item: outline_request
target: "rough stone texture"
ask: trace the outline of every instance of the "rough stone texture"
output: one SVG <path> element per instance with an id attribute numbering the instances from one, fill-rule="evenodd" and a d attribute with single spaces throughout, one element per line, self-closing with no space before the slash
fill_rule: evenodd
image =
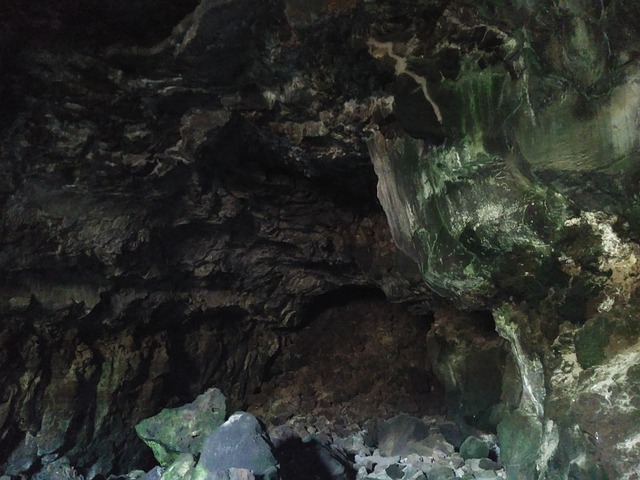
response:
<path id="1" fill-rule="evenodd" d="M 406 415 L 400 415 L 384 422 L 378 429 L 378 444 L 381 454 L 386 456 L 405 455 L 412 453 L 424 454 L 424 440 L 429 436 L 430 430 L 429 426 L 417 418 Z"/>
<path id="2" fill-rule="evenodd" d="M 141 476 L 141 480 L 161 480 L 164 472 L 163 468 L 159 466 L 157 466 L 153 468 L 148 472 Z"/>
<path id="3" fill-rule="evenodd" d="M 312 428 L 319 433 L 345 435 L 374 418 L 386 419 L 403 412 L 419 416 L 446 412 L 441 386 L 434 378 L 424 347 L 424 342 L 431 319 L 407 315 L 405 309 L 390 305 L 379 293 L 371 292 L 369 296 L 350 302 L 347 295 L 334 299 L 344 304 L 328 309 L 324 305 L 333 303 L 330 298 L 323 299 L 312 306 L 308 325 L 289 335 L 282 345 L 282 352 L 267 371 L 259 392 L 247 397 L 247 409 L 269 425 L 280 425 L 286 422 L 304 438 L 307 429 Z"/>
<path id="4" fill-rule="evenodd" d="M 338 313 L 332 292 L 347 292 L 348 302 L 376 290 L 418 316 L 430 308 L 451 313 L 453 306 L 430 295 L 418 279 L 459 307 L 491 311 L 506 350 L 500 406 L 485 394 L 468 403 L 469 386 L 451 383 L 466 367 L 444 374 L 452 359 L 472 359 L 474 341 L 457 342 L 435 330 L 430 339 L 447 339 L 432 362 L 463 421 L 476 422 L 466 406 L 484 405 L 482 425 L 495 426 L 505 441 L 504 464 L 522 478 L 635 478 L 638 462 L 637 327 L 640 223 L 639 174 L 639 2 L 410 0 L 242 0 L 87 2 L 4 1 L 0 8 L 0 130 L 0 271 L 0 462 L 3 472 L 32 474 L 64 458 L 87 477 L 149 464 L 132 426 L 164 407 L 182 404 L 213 385 L 223 388 L 234 405 L 257 393 L 293 334 L 306 327 L 319 303 Z M 379 208 L 371 159 L 378 177 Z M 532 434 L 526 441 L 518 433 L 523 427 Z"/>
<path id="5" fill-rule="evenodd" d="M 178 455 L 175 459 L 164 471 L 162 475 L 162 480 L 193 480 L 193 471 L 196 465 L 195 459 L 193 455 L 186 453 Z"/>
<path id="6" fill-rule="evenodd" d="M 461 428 L 473 425 L 486 430 L 494 430 L 499 417 L 495 413 L 501 401 L 505 371 L 506 356 L 505 341 L 497 335 L 493 318 L 483 312 L 461 312 L 450 309 L 437 309 L 434 314 L 435 320 L 427 336 L 427 352 L 433 369 L 445 389 L 449 415 L 457 420 Z"/>
<path id="7" fill-rule="evenodd" d="M 285 480 L 289 479 L 310 480 L 317 478 L 329 480 L 347 480 L 353 478 L 352 463 L 342 451 L 336 448 L 335 444 L 331 445 L 323 442 L 316 435 L 309 435 L 304 438 L 292 438 L 277 447 L 276 452 L 281 477 Z"/>
<path id="8" fill-rule="evenodd" d="M 163 410 L 158 414 L 139 423 L 135 428 L 138 435 L 152 450 L 157 461 L 164 467 L 172 463 L 182 454 L 200 454 L 205 438 L 224 423 L 226 415 L 226 402 L 223 394 L 219 389 L 213 388 L 200 395 L 192 402 L 177 408 Z"/>
<path id="9" fill-rule="evenodd" d="M 48 455 L 65 456 L 86 476 L 151 466 L 132 426 L 163 408 L 183 404 L 213 385 L 221 387 L 237 407 L 249 393 L 254 393 L 291 332 L 308 322 L 318 305 L 330 309 L 333 292 L 345 292 L 346 302 L 372 289 L 413 305 L 430 297 L 410 262 L 396 250 L 375 196 L 375 178 L 363 143 L 364 129 L 379 109 L 387 108 L 386 97 L 363 95 L 378 71 L 364 43 L 350 47 L 354 54 L 335 65 L 334 56 L 352 32 L 344 29 L 353 19 L 340 17 L 323 29 L 293 33 L 279 2 L 203 2 L 193 16 L 167 2 L 119 2 L 115 18 L 97 1 L 79 7 L 63 1 L 57 6 L 28 2 L 3 17 L 2 44 L 12 46 L 2 58 L 3 133 L 0 148 L 1 199 L 0 382 L 3 386 L 0 407 L 0 464 L 13 473 L 27 471 Z M 164 7 L 163 17 L 150 29 L 148 20 Z M 297 122 L 310 114 L 312 123 Z"/>
<path id="10" fill-rule="evenodd" d="M 489 448 L 486 443 L 479 439 L 472 436 L 468 436 L 462 444 L 460 448 L 460 454 L 462 458 L 466 460 L 472 458 L 482 459 L 487 457 L 489 453 Z"/>
<path id="11" fill-rule="evenodd" d="M 638 409 L 631 382 L 606 382 L 606 374 L 627 379 L 638 348 L 637 323 L 638 242 L 637 199 L 639 133 L 637 80 L 640 70 L 635 53 L 639 41 L 625 25 L 629 3 L 613 2 L 597 6 L 579 2 L 485 2 L 472 10 L 451 2 L 434 30 L 447 33 L 428 42 L 413 32 L 404 35 L 370 36 L 371 53 L 397 77 L 394 110 L 403 130 L 380 129 L 371 136 L 369 147 L 379 179 L 378 192 L 397 244 L 420 265 L 424 279 L 433 289 L 468 308 L 492 308 L 497 330 L 510 352 L 503 372 L 503 401 L 491 413 L 503 445 L 502 456 L 512 478 L 601 478 L 636 478 L 638 458 L 635 419 Z M 409 90 L 424 101 L 417 110 L 399 99 Z M 606 403 L 619 426 L 615 431 L 600 414 Z M 574 341 L 560 345 L 562 329 L 576 332 Z M 441 379 L 455 378 L 446 361 L 441 366 Z M 465 344 L 453 349 L 457 358 L 472 354 Z M 445 388 L 451 391 L 456 382 L 445 380 Z"/>
<path id="12" fill-rule="evenodd" d="M 421 456 L 442 457 L 454 454 L 454 449 L 439 432 L 436 427 L 418 418 L 403 414 L 383 422 L 378 429 L 378 445 L 381 455 L 388 456 L 398 456 L 405 457 L 412 454 Z"/>
<path id="13" fill-rule="evenodd" d="M 222 425 L 205 439 L 199 460 L 194 473 L 196 479 L 205 478 L 218 472 L 228 470 L 232 468 L 252 470 L 253 474 L 262 478 L 274 480 L 277 478 L 277 462 L 273 454 L 271 443 L 267 434 L 254 416 L 246 412 L 236 412 Z"/>

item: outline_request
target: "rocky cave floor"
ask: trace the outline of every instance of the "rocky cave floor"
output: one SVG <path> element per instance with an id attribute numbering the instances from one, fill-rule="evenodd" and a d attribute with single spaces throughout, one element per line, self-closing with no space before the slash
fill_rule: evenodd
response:
<path id="1" fill-rule="evenodd" d="M 267 426 L 248 412 L 235 412 L 221 425 L 216 415 L 224 414 L 224 395 L 217 389 L 210 389 L 192 403 L 173 409 L 166 409 L 160 414 L 144 421 L 136 428 L 140 437 L 151 446 L 160 464 L 147 472 L 137 470 L 125 475 L 111 475 L 108 480 L 155 480 L 196 479 L 245 480 L 258 479 L 281 480 L 392 480 L 498 479 L 506 477 L 505 469 L 499 461 L 500 448 L 495 435 L 471 429 L 464 432 L 452 421 L 441 415 L 424 415 L 419 418 L 402 412 L 386 420 L 380 417 L 371 417 L 360 424 L 351 423 L 346 427 L 337 410 L 325 407 L 323 417 L 301 411 L 280 423 Z M 43 478 L 81 478 L 71 468 L 59 470 L 60 476 L 52 477 L 50 468 Z M 198 431 L 198 435 L 183 435 L 185 430 Z M 379 408 L 394 408 L 383 404 Z"/>
<path id="2" fill-rule="evenodd" d="M 499 460 L 499 448 L 496 434 L 481 431 L 449 417 L 444 390 L 434 375 L 424 342 L 435 321 L 432 316 L 411 314 L 372 291 L 355 299 L 350 294 L 322 300 L 325 306 L 311 305 L 307 323 L 282 334 L 281 350 L 267 370 L 259 389 L 246 397 L 242 410 L 258 427 L 240 428 L 226 410 L 226 401 L 220 389 L 211 389 L 189 404 L 169 409 L 142 422 L 136 429 L 139 436 L 151 446 L 160 465 L 122 475 L 96 475 L 93 479 L 126 480 L 161 480 L 210 478 L 236 480 L 258 478 L 288 480 L 356 480 L 480 478 L 489 479 L 505 478 L 505 470 Z M 53 463 L 35 476 L 39 480 L 84 478 L 81 471 L 62 461 Z M 195 441 L 225 430 L 220 424 L 226 417 L 230 417 L 224 425 L 239 431 L 221 433 L 213 452 Z M 260 465 L 251 464 L 261 455 L 268 455 L 278 472 L 260 472 Z M 158 444 L 161 450 L 182 453 L 177 457 L 158 452 Z M 236 408 L 235 402 L 229 400 L 230 408 Z"/>
<path id="3" fill-rule="evenodd" d="M 281 375 L 288 383 L 279 384 L 276 377 L 267 383 L 268 391 L 293 394 L 269 403 L 248 408 L 266 416 L 268 424 L 246 412 L 235 412 L 222 426 L 215 415 L 225 415 L 225 397 L 219 389 L 210 389 L 190 404 L 162 411 L 159 415 L 141 422 L 136 429 L 140 437 L 151 446 L 160 464 L 148 470 L 134 470 L 126 474 L 96 475 L 93 480 L 194 480 L 202 478 L 220 480 L 398 480 L 497 479 L 506 478 L 505 467 L 499 462 L 500 448 L 496 435 L 469 427 L 466 431 L 446 416 L 441 393 L 432 385 L 432 396 L 423 395 L 424 404 L 410 397 L 412 383 L 403 389 L 391 376 L 386 383 L 370 381 L 368 393 L 356 392 L 350 402 L 341 392 L 333 404 L 329 398 L 311 405 L 300 399 L 300 389 L 309 379 L 304 367 L 297 374 Z M 83 480 L 87 478 L 64 459 L 49 464 L 32 478 L 39 480 Z M 344 369 L 333 369 L 336 391 L 348 388 L 344 374 L 352 365 L 346 364 Z M 325 389 L 331 385 L 327 368 L 313 386 Z M 1 480 L 29 478 L 22 476 L 1 476 Z M 199 433 L 183 436 L 185 429 Z M 338 366 L 343 358 L 337 355 L 334 364 Z M 352 341 L 345 341 L 341 346 L 352 347 Z M 169 462 L 165 453 L 170 451 L 174 455 Z M 405 346 L 410 351 L 415 336 Z M 398 368 L 385 372 L 399 374 Z M 297 401 L 285 401 L 281 399 L 294 397 Z M 398 344 L 389 340 L 387 347 Z M 391 397 L 394 390 L 398 391 L 396 398 Z M 268 468 L 263 469 L 265 455 Z"/>

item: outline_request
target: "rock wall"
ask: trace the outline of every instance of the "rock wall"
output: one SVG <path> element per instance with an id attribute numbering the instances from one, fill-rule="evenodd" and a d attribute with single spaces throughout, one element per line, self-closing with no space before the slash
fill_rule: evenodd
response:
<path id="1" fill-rule="evenodd" d="M 181 404 L 213 385 L 222 388 L 237 408 L 259 389 L 288 335 L 315 318 L 318 310 L 360 299 L 369 290 L 422 312 L 429 294 L 409 260 L 397 251 L 375 196 L 375 176 L 368 160 L 360 126 L 368 123 L 381 100 L 358 94 L 376 67 L 364 49 L 360 52 L 364 71 L 346 70 L 348 58 L 334 67 L 328 52 L 314 47 L 318 41 L 341 48 L 339 40 L 330 38 L 341 26 L 327 23 L 327 29 L 294 39 L 281 3 L 204 1 L 191 14 L 169 5 L 117 5 L 123 16 L 112 18 L 111 7 L 92 2 L 89 12 L 69 4 L 54 6 L 30 1 L 3 16 L 3 42 L 15 49 L 3 58 L 3 104 L 7 106 L 0 152 L 2 182 L 0 383 L 4 386 L 0 411 L 0 463 L 5 474 L 33 473 L 45 465 L 65 458 L 89 479 L 98 473 L 121 472 L 147 465 L 151 458 L 135 437 L 133 425 L 164 407 Z M 332 80 L 334 91 L 322 95 L 315 83 Z M 152 28 L 147 16 L 156 9 L 164 14 Z M 348 82 L 327 77 L 342 74 Z M 345 89 L 340 101 L 333 94 Z"/>
<path id="2" fill-rule="evenodd" d="M 433 31 L 370 37 L 371 54 L 394 72 L 396 92 L 394 108 L 403 131 L 376 131 L 368 143 L 379 180 L 378 192 L 397 244 L 420 265 L 424 279 L 431 288 L 466 308 L 491 308 L 499 336 L 508 342 L 509 358 L 504 374 L 503 401 L 494 412 L 508 478 L 637 478 L 638 435 L 635 423 L 639 410 L 633 366 L 638 348 L 637 319 L 638 232 L 636 219 L 639 147 L 637 78 L 640 66 L 635 58 L 638 38 L 632 22 L 626 22 L 628 3 L 564 2 L 483 2 L 474 8 L 459 1 L 449 4 Z M 443 366 L 453 385 L 464 369 L 452 372 L 449 359 Z M 401 99 L 419 96 L 423 106 Z M 467 347 L 453 358 L 465 358 Z"/>
<path id="3" fill-rule="evenodd" d="M 213 385 L 222 389 L 237 406 L 264 389 L 278 391 L 265 383 L 294 354 L 286 349 L 320 318 L 372 318 L 371 303 L 403 323 L 399 331 L 422 331 L 436 315 L 425 347 L 458 420 L 497 430 L 504 444 L 503 460 L 512 478 L 634 478 L 638 443 L 637 307 L 638 241 L 638 2 L 534 1 L 231 0 L 107 2 L 47 2 L 32 0 L 0 6 L 1 181 L 0 280 L 0 463 L 5 474 L 31 473 L 64 457 L 88 476 L 142 466 L 147 461 L 132 425 L 165 407 L 185 403 Z M 480 358 L 492 365 L 487 389 L 478 395 L 473 365 Z"/>

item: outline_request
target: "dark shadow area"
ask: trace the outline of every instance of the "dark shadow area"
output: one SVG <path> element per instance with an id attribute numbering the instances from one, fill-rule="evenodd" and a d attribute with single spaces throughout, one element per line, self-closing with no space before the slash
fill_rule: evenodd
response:
<path id="1" fill-rule="evenodd" d="M 372 302 L 381 302 L 386 300 L 384 292 L 378 288 L 366 286 L 346 285 L 317 296 L 309 300 L 303 307 L 299 315 L 301 322 L 297 324 L 294 330 L 298 331 L 306 327 L 313 321 L 324 313 L 329 310 L 346 307 L 351 303 L 357 301 Z"/>
<path id="2" fill-rule="evenodd" d="M 280 472 L 282 480 L 332 480 L 342 473 L 350 480 L 354 480 L 357 476 L 355 471 L 346 458 L 339 458 L 339 454 L 315 439 L 304 441 L 299 438 L 292 438 L 285 441 L 275 449 L 275 455 L 280 465 Z"/>
<path id="3" fill-rule="evenodd" d="M 245 408 L 270 425 L 315 426 L 317 433 L 335 432 L 343 437 L 357 430 L 370 419 L 386 419 L 403 412 L 417 416 L 446 414 L 444 390 L 436 378 L 427 357 L 426 337 L 433 320 L 430 316 L 410 314 L 404 306 L 390 303 L 380 290 L 360 287 L 343 287 L 316 298 L 305 306 L 301 324 L 294 329 L 281 330 L 280 351 L 266 367 L 260 387 L 245 399 Z"/>

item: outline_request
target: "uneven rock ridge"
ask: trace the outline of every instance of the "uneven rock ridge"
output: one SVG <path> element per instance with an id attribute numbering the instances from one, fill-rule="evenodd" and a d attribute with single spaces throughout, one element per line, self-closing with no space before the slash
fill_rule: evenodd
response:
<path id="1" fill-rule="evenodd" d="M 214 385 L 227 393 L 232 410 L 248 407 L 272 424 L 289 421 L 299 412 L 321 425 L 355 431 L 369 417 L 446 413 L 462 427 L 496 431 L 508 478 L 637 479 L 640 415 L 639 241 L 640 1 L 294 0 L 76 1 L 12 0 L 0 5 L 0 270 L 0 474 L 31 475 L 56 462 L 68 462 L 87 478 L 152 466 L 133 426 L 168 406 L 182 405 Z"/>

